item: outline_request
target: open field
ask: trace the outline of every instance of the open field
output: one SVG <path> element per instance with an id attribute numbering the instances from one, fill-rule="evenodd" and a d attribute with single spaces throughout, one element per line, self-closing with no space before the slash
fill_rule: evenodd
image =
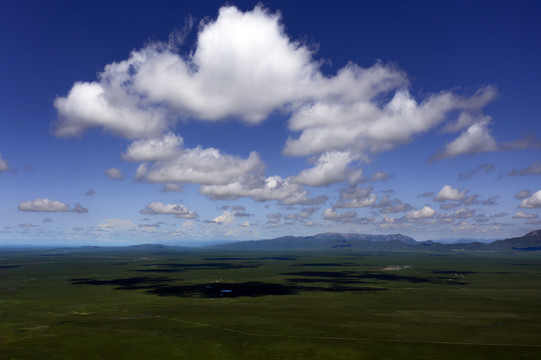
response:
<path id="1" fill-rule="evenodd" d="M 515 254 L 472 254 L 365 252 L 240 252 L 151 250 L 81 250 L 6 252 L 0 253 L 0 359 L 399 359 L 540 359 L 541 352 L 541 259 L 536 252 Z"/>

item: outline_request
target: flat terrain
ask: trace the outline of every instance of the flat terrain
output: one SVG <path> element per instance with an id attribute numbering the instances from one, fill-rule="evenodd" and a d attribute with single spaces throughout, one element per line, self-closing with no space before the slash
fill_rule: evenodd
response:
<path id="1" fill-rule="evenodd" d="M 389 359 L 541 359 L 541 255 L 537 252 L 503 253 L 482 253 L 312 252 L 226 252 L 194 250 L 183 251 L 167 249 L 137 250 L 72 249 L 64 250 L 3 251 L 0 255 L 0 359 Z"/>

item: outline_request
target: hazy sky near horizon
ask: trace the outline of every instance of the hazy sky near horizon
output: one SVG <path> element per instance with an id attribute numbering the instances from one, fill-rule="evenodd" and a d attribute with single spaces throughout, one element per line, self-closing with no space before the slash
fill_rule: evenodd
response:
<path id="1" fill-rule="evenodd" d="M 205 243 L 216 240 L 254 239 L 325 232 L 401 233 L 419 240 L 455 237 L 498 238 L 517 236 L 541 227 L 541 123 L 539 118 L 541 87 L 541 3 L 532 1 L 361 1 L 268 1 L 261 2 L 101 1 L 93 2 L 51 1 L 6 2 L 0 12 L 0 205 L 0 244 L 74 244 Z"/>

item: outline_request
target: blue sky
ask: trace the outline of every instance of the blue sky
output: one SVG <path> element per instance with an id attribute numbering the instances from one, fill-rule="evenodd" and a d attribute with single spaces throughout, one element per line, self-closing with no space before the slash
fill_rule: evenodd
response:
<path id="1" fill-rule="evenodd" d="M 326 232 L 402 233 L 418 240 L 468 237 L 493 239 L 520 235 L 541 226 L 541 126 L 539 122 L 541 7 L 538 2 L 451 1 L 420 1 L 308 2 L 267 1 L 263 2 L 107 2 L 30 1 L 4 3 L 0 12 L 0 111 L 0 244 L 72 245 L 87 244 L 106 245 L 150 243 L 204 244 L 219 240 L 255 239 Z"/>

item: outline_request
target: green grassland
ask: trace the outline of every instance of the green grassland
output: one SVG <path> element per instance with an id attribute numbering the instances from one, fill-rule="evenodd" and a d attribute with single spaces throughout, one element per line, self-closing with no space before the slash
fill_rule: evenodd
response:
<path id="1" fill-rule="evenodd" d="M 382 359 L 541 359 L 541 258 L 538 253 L 472 253 L 372 252 L 239 252 L 157 249 L 151 250 L 81 250 L 0 252 L 0 359 Z"/>

